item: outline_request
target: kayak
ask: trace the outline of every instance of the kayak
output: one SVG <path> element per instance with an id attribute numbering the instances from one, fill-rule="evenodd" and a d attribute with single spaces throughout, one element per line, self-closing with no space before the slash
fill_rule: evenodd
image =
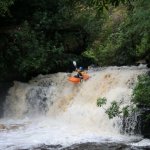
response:
<path id="1" fill-rule="evenodd" d="M 75 83 L 75 84 L 80 83 L 80 78 L 74 77 L 70 77 L 69 76 L 68 81 Z"/>
<path id="2" fill-rule="evenodd" d="M 80 81 L 81 79 L 77 77 L 73 76 L 71 77 L 69 77 L 68 80 L 69 81 L 76 84 L 80 83 Z M 90 76 L 87 74 L 83 74 L 83 80 L 88 80 Z"/>

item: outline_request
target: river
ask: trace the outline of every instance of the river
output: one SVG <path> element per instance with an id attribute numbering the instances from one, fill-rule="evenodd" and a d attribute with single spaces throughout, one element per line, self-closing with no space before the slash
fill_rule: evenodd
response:
<path id="1" fill-rule="evenodd" d="M 135 135 L 131 130 L 130 134 L 121 134 L 122 126 L 122 122 L 120 118 L 116 117 L 112 119 L 109 119 L 103 108 L 97 107 L 96 102 L 99 97 L 103 97 L 107 98 L 106 108 L 110 106 L 110 103 L 114 100 L 121 103 L 121 107 L 131 103 L 130 101 L 133 89 L 137 80 L 137 76 L 145 73 L 149 70 L 144 67 L 131 66 L 131 67 L 123 66 L 125 67 L 116 67 L 96 68 L 88 70 L 90 77 L 90 79 L 77 85 L 67 81 L 67 73 L 59 73 L 47 75 L 40 75 L 26 83 L 15 81 L 13 87 L 10 88 L 4 105 L 4 116 L 0 120 L 0 150 L 37 149 L 67 149 L 65 150 L 74 149 L 100 150 L 115 149 L 146 149 L 150 148 L 150 139 L 145 139 L 140 135 Z M 133 119 L 127 128 L 134 129 L 135 124 Z"/>

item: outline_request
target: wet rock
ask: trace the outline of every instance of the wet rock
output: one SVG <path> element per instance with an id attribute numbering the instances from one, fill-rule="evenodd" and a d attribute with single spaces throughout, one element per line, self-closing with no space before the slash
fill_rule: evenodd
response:
<path id="1" fill-rule="evenodd" d="M 38 147 L 32 148 L 32 150 L 59 150 L 62 149 L 62 146 L 61 145 L 46 145 L 44 144 Z M 29 150 L 29 149 L 22 149 L 22 150 Z M 31 150 L 31 149 L 30 150 Z"/>
<path id="2" fill-rule="evenodd" d="M 146 60 L 142 59 L 144 60 L 139 60 L 135 63 L 138 65 L 142 64 L 146 64 Z"/>
<path id="3" fill-rule="evenodd" d="M 117 143 L 84 143 L 82 144 L 76 144 L 69 147 L 62 149 L 65 150 L 130 150 L 130 147 L 126 145 Z"/>
<path id="4" fill-rule="evenodd" d="M 6 129 L 5 125 L 1 124 L 0 125 L 0 130 L 2 130 Z"/>
<path id="5" fill-rule="evenodd" d="M 143 108 L 143 111 L 141 117 L 141 134 L 146 138 L 150 138 L 150 108 L 145 109 L 147 108 Z"/>
<path id="6" fill-rule="evenodd" d="M 142 146 L 138 147 L 134 146 L 130 146 L 122 143 L 99 143 L 89 142 L 87 143 L 75 144 L 64 148 L 60 145 L 44 145 L 46 144 L 36 147 L 32 148 L 32 150 L 149 150 L 150 148 L 149 146 Z M 28 149 L 21 149 L 24 150 L 30 150 Z"/>
<path id="7" fill-rule="evenodd" d="M 21 127 L 25 127 L 25 124 L 9 124 L 11 125 L 0 124 L 0 131 L 4 131 L 15 130 L 19 129 Z"/>
<path id="8" fill-rule="evenodd" d="M 12 82 L 0 82 L 0 118 L 3 117 L 3 105 L 5 101 L 9 88 L 12 86 Z"/>

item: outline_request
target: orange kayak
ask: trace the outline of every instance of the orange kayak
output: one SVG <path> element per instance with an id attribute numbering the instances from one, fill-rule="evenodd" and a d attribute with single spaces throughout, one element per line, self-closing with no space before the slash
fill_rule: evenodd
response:
<path id="1" fill-rule="evenodd" d="M 70 81 L 76 84 L 79 83 L 80 83 L 80 78 L 74 77 L 70 77 L 69 76 L 68 81 Z"/>
<path id="2" fill-rule="evenodd" d="M 80 78 L 75 77 L 73 76 L 74 77 L 69 77 L 68 80 L 69 81 L 76 84 L 79 83 L 80 83 Z M 83 80 L 88 80 L 90 76 L 87 74 L 83 74 Z"/>

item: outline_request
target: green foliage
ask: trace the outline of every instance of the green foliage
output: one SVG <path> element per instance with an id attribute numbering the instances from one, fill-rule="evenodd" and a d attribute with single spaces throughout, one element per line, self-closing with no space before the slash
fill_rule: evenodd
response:
<path id="1" fill-rule="evenodd" d="M 140 108 L 144 107 L 149 108 L 150 106 L 150 76 L 147 74 L 143 75 L 141 75 L 138 77 L 138 81 L 133 91 L 132 98 L 132 102 L 138 106 Z M 146 122 L 150 121 L 150 115 L 148 114 L 147 113 L 144 117 Z"/>
<path id="2" fill-rule="evenodd" d="M 104 105 L 105 103 L 106 105 L 107 99 L 105 97 L 103 98 L 98 98 L 97 101 L 97 106 L 100 107 Z"/>
<path id="3" fill-rule="evenodd" d="M 149 0 L 140 0 L 136 1 L 122 0 L 59 0 L 56 1 L 52 0 L 16 0 L 0 0 L 0 14 L 1 16 L 9 12 L 10 15 L 6 15 L 1 18 L 2 25 L 0 36 L 1 40 L 0 47 L 0 69 L 2 70 L 1 77 L 2 79 L 7 74 L 14 73 L 26 76 L 33 74 L 52 72 L 55 72 L 66 69 L 72 60 L 70 59 L 74 58 L 80 62 L 85 62 L 85 58 L 88 61 L 87 57 L 95 63 L 99 65 L 121 65 L 132 64 L 137 59 L 145 57 L 149 58 L 149 49 L 150 45 L 149 32 Z M 134 10 L 128 10 L 129 3 L 133 5 Z M 81 54 L 86 48 L 88 49 L 85 53 Z M 9 30 L 2 30 L 6 26 Z M 6 33 L 4 37 L 3 32 Z"/>
<path id="4" fill-rule="evenodd" d="M 143 75 L 138 77 L 138 82 L 135 88 L 134 88 L 132 101 L 137 104 L 141 104 L 140 105 L 148 106 L 149 108 L 150 104 L 150 76 L 146 75 Z"/>
<path id="5" fill-rule="evenodd" d="M 111 119 L 115 117 L 119 117 L 124 118 L 128 117 L 131 113 L 136 111 L 135 107 L 132 106 L 134 106 L 133 104 L 129 106 L 130 105 L 123 106 L 125 107 L 120 107 L 121 103 L 122 102 L 112 101 L 110 106 L 107 108 L 105 108 L 103 106 L 106 104 L 107 104 L 107 100 L 104 96 L 104 98 L 98 98 L 97 101 L 97 105 L 98 107 L 103 107 L 103 108 L 104 109 L 106 114 L 108 115 L 109 119 Z"/>
<path id="6" fill-rule="evenodd" d="M 122 8 L 122 7 L 114 11 L 112 11 L 112 18 L 110 17 L 105 17 L 105 21 L 103 21 L 103 25 L 99 36 L 100 40 L 97 42 L 93 44 L 93 48 L 90 49 L 84 54 L 95 59 L 96 63 L 102 66 L 113 65 L 120 64 L 124 64 L 124 62 L 128 63 L 127 59 L 128 59 L 130 53 L 128 50 L 129 54 L 125 57 L 124 53 L 123 56 L 117 53 L 121 50 L 122 53 L 122 49 L 127 49 L 122 46 L 122 45 L 125 41 L 125 36 L 123 32 L 122 31 L 122 26 L 124 26 L 124 22 L 123 22 L 126 16 L 126 8 Z M 116 17 L 119 17 L 120 19 L 116 21 L 112 19 Z M 125 14 L 121 16 L 120 14 Z M 92 57 L 91 55 L 88 55 L 92 53 Z M 123 60 L 119 59 L 122 58 Z M 107 15 L 109 15 L 108 12 Z M 119 15 L 118 13 L 119 11 Z M 90 51 L 92 52 L 89 52 Z"/>
<path id="7" fill-rule="evenodd" d="M 42 73 L 47 73 L 52 70 L 58 66 L 61 66 L 63 61 L 63 55 L 62 57 L 63 48 L 61 47 L 57 47 L 50 42 L 45 41 L 43 36 L 40 37 L 32 30 L 27 22 L 25 22 L 19 29 L 18 31 L 14 32 L 11 36 L 12 40 L 8 43 L 7 57 L 5 60 L 5 64 L 7 64 L 8 69 L 10 65 L 11 67 L 10 71 L 11 70 L 15 71 L 21 74 L 25 77 L 26 77 L 31 74 L 31 75 L 35 73 L 35 74 Z"/>
<path id="8" fill-rule="evenodd" d="M 133 8 L 133 10 L 129 10 L 126 8 L 121 6 L 117 8 L 112 8 L 113 11 L 109 10 L 110 12 L 111 13 L 107 14 L 109 16 L 103 23 L 99 40 L 95 43 L 93 44 L 93 48 L 90 48 L 87 50 L 92 52 L 86 52 L 87 56 L 90 57 L 94 58 L 97 64 L 102 65 L 127 65 L 135 63 L 136 60 L 145 58 L 148 60 L 150 57 L 149 48 L 150 50 L 150 34 L 149 30 L 150 26 L 149 22 L 150 10 L 149 12 L 150 5 L 150 1 L 148 0 L 140 0 L 132 2 Z M 120 14 L 125 14 L 121 16 Z"/>
<path id="9" fill-rule="evenodd" d="M 86 2 L 89 6 L 93 6 L 98 12 L 102 12 L 104 9 L 108 9 L 110 5 L 114 6 L 118 6 L 120 4 L 130 4 L 130 1 L 134 1 L 132 0 L 86 0 Z"/>
<path id="10" fill-rule="evenodd" d="M 10 76 L 18 76 L 31 77 L 32 75 L 36 75 L 40 73 L 47 73 L 67 70 L 71 65 L 72 60 L 75 59 L 79 62 L 85 63 L 86 57 L 80 56 L 66 52 L 73 52 L 78 54 L 82 53 L 77 49 L 84 49 L 86 44 L 85 34 L 84 27 L 90 15 L 90 12 L 86 11 L 79 13 L 80 8 L 78 8 L 78 5 L 73 5 L 73 1 L 63 0 L 54 1 L 46 0 L 45 1 L 41 0 L 37 1 L 33 0 L 29 1 L 19 0 L 14 3 L 10 10 L 11 18 L 5 15 L 4 24 L 8 22 L 13 24 L 10 34 L 9 32 L 5 35 L 0 35 L 0 38 L 4 39 L 4 36 L 6 37 L 5 43 L 3 40 L 0 44 L 1 51 L 0 52 L 0 68 L 2 72 L 0 76 L 0 79 L 6 79 Z M 76 19 L 76 12 L 78 12 L 78 16 Z M 83 22 L 81 18 L 85 18 Z M 85 27 L 86 31 L 89 28 Z M 93 32 L 90 30 L 90 35 Z M 92 17 L 94 21 L 94 17 Z"/>
<path id="11" fill-rule="evenodd" d="M 9 11 L 9 7 L 13 4 L 15 0 L 0 0 L 0 16 L 4 16 L 6 13 L 7 12 Z"/>
<path id="12" fill-rule="evenodd" d="M 122 108 L 122 111 L 123 117 L 128 117 L 129 115 L 129 106 L 126 106 Z"/>
<path id="13" fill-rule="evenodd" d="M 150 44 L 150 38 L 148 33 L 147 32 L 145 33 L 144 34 L 141 39 L 140 43 L 137 45 L 136 46 L 136 51 L 137 57 L 140 57 L 145 55 L 149 53 L 148 50 L 149 52 Z"/>
<path id="14" fill-rule="evenodd" d="M 121 112 L 120 113 L 119 108 L 120 108 L 117 102 L 116 101 L 112 101 L 114 102 L 111 102 L 111 106 L 106 110 L 106 114 L 108 114 L 109 118 L 112 119 L 114 117 L 119 116 L 119 115 Z"/>

